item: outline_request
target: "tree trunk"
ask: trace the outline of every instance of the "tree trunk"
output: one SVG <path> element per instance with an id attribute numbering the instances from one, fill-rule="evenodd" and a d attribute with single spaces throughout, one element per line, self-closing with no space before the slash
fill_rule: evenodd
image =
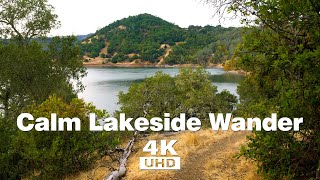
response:
<path id="1" fill-rule="evenodd" d="M 132 150 L 132 148 L 136 139 L 137 131 L 132 139 L 130 140 L 126 148 L 125 148 L 123 153 L 119 161 L 119 169 L 117 171 L 113 171 L 110 175 L 105 177 L 104 180 L 118 180 L 126 174 L 126 166 L 127 162 Z"/>

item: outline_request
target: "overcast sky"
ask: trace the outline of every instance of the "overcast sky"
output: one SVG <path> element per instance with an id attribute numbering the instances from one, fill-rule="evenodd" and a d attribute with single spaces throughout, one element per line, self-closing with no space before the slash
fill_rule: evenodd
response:
<path id="1" fill-rule="evenodd" d="M 51 32 L 51 35 L 83 35 L 93 33 L 97 30 L 115 21 L 126 17 L 143 13 L 147 13 L 151 14 L 178 25 L 181 27 L 187 27 L 190 25 L 199 25 L 203 26 L 208 25 L 216 25 L 220 24 L 225 27 L 234 26 L 240 26 L 239 20 L 225 20 L 219 23 L 219 19 L 217 17 L 213 17 L 214 11 L 208 5 L 204 5 L 200 0 L 48 0 L 55 8 L 55 12 L 59 17 L 61 24 L 60 28 Z"/>

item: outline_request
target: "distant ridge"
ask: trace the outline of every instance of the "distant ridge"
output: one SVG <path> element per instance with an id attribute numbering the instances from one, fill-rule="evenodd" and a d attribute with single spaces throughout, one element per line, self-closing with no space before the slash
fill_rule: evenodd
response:
<path id="1" fill-rule="evenodd" d="M 135 16 L 131 16 L 114 22 L 97 31 L 97 32 L 86 37 L 80 43 L 82 54 L 86 62 L 105 63 L 135 63 L 172 64 L 184 64 L 189 63 L 194 64 L 211 63 L 213 53 L 218 54 L 220 59 L 224 56 L 224 61 L 231 56 L 228 50 L 233 50 L 240 40 L 241 36 L 239 32 L 239 28 L 224 28 L 220 26 L 215 27 L 211 26 L 199 27 L 201 26 L 191 26 L 188 28 L 182 28 L 172 23 L 166 21 L 158 17 L 148 14 L 142 14 Z M 224 50 L 223 55 L 214 52 L 219 48 Z"/>
<path id="2" fill-rule="evenodd" d="M 78 35 L 76 36 L 78 41 L 81 41 L 92 35 L 93 34 L 88 34 L 86 35 Z"/>

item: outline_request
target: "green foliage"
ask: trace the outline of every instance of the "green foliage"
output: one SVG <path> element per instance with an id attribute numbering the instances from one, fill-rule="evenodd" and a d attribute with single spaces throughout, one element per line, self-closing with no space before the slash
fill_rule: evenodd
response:
<path id="1" fill-rule="evenodd" d="M 213 63 L 224 63 L 227 59 L 231 57 L 235 50 L 235 48 L 240 41 L 241 37 L 240 32 L 241 28 L 224 28 L 220 26 L 213 27 L 211 26 L 199 27 L 201 26 L 190 26 L 187 31 L 186 38 L 185 42 L 173 47 L 172 51 L 169 55 L 165 60 L 166 63 L 171 64 L 181 64 L 188 63 L 206 65 L 211 62 L 211 59 L 213 59 Z"/>
<path id="2" fill-rule="evenodd" d="M 217 63 L 216 64 L 225 62 L 227 60 L 228 56 L 228 51 L 224 42 L 222 41 L 218 41 L 213 44 L 212 45 L 215 50 L 214 56 L 212 58 L 213 63 Z"/>
<path id="3" fill-rule="evenodd" d="M 53 96 L 41 104 L 29 107 L 27 111 L 31 113 L 35 118 L 42 117 L 51 118 L 51 112 L 57 113 L 57 117 L 78 117 L 81 121 L 81 131 L 64 132 L 40 132 L 33 130 L 29 132 L 16 131 L 12 137 L 8 137 L 10 129 L 8 127 L 1 130 L 5 136 L 0 138 L 1 141 L 9 140 L 9 143 L 4 143 L 6 146 L 0 148 L 1 152 L 3 153 L 0 157 L 0 164 L 5 165 L 0 173 L 0 177 L 5 179 L 10 178 L 17 178 L 23 175 L 30 176 L 35 176 L 41 179 L 48 177 L 54 179 L 61 178 L 65 175 L 85 169 L 91 166 L 96 160 L 104 155 L 108 149 L 112 148 L 118 143 L 115 137 L 116 134 L 108 132 L 95 132 L 89 131 L 89 113 L 95 113 L 98 118 L 104 118 L 109 116 L 105 111 L 97 110 L 93 105 L 84 103 L 83 100 L 73 99 L 69 104 L 54 96 Z M 4 124 L 7 121 L 0 121 L 1 126 L 8 126 Z M 32 174 L 38 172 L 41 174 Z"/>
<path id="4" fill-rule="evenodd" d="M 142 60 L 146 60 L 152 63 L 157 62 L 158 62 L 159 57 L 163 55 L 165 50 L 163 49 L 152 49 L 144 48 L 144 49 L 141 54 L 141 56 Z"/>
<path id="5" fill-rule="evenodd" d="M 82 65 L 82 62 L 79 56 L 79 51 L 78 47 L 74 46 L 75 41 L 75 37 L 58 38 L 53 38 L 47 48 L 45 49 L 37 43 L 33 42 L 24 45 L 12 43 L 5 45 L 0 45 L 0 55 L 1 59 L 0 74 L 0 108 L 4 110 L 5 116 L 9 116 L 14 117 L 14 115 L 19 113 L 21 109 L 34 102 L 40 103 L 47 99 L 52 94 L 56 94 L 65 99 L 71 100 L 75 93 L 83 89 L 80 79 L 85 75 L 85 70 Z M 70 83 L 72 79 L 75 83 L 74 86 Z"/>
<path id="6" fill-rule="evenodd" d="M 129 54 L 133 53 L 140 54 L 146 59 L 142 60 L 155 61 L 159 56 L 158 50 L 159 50 L 161 44 L 174 44 L 174 42 L 182 41 L 184 38 L 184 33 L 182 29 L 177 26 L 167 22 L 157 17 L 147 14 L 141 14 L 141 15 L 129 17 L 115 22 L 105 27 L 98 31 L 93 35 L 89 37 L 84 41 L 91 39 L 91 43 L 81 44 L 82 50 L 87 53 L 90 53 L 92 57 L 97 57 L 95 52 L 99 52 L 105 45 L 105 40 L 107 40 L 110 44 L 108 48 L 108 52 L 113 55 L 116 53 L 120 53 Z M 100 39 L 93 38 L 97 35 Z"/>
<path id="7" fill-rule="evenodd" d="M 165 60 L 166 64 L 180 64 L 191 63 L 207 65 L 210 61 L 211 55 L 209 57 L 208 52 L 211 52 L 215 54 L 223 54 L 223 57 L 218 55 L 216 63 L 223 63 L 226 59 L 232 55 L 235 48 L 240 41 L 240 28 L 224 28 L 220 26 L 215 27 L 209 26 L 202 27 L 198 26 L 191 26 L 187 29 L 183 29 L 175 25 L 165 21 L 157 17 L 147 14 L 141 14 L 141 15 L 129 17 L 115 22 L 103 28 L 84 40 L 80 45 L 83 53 L 88 55 L 91 57 L 98 57 L 101 49 L 105 47 L 105 41 L 109 41 L 108 52 L 112 55 L 122 53 L 126 55 L 133 53 L 140 55 L 142 61 L 149 61 L 153 63 L 157 62 L 164 53 L 164 49 L 159 48 L 163 44 L 167 44 L 174 48 L 173 50 Z M 220 52 L 221 48 L 217 48 L 221 42 L 224 44 L 223 52 Z"/>
<path id="8" fill-rule="evenodd" d="M 0 16 L 0 38 L 6 39 L 7 38 L 12 38 L 20 42 L 27 41 L 31 40 L 32 38 L 44 36 L 49 33 L 51 29 L 55 28 L 60 24 L 57 20 L 57 16 L 53 12 L 54 9 L 53 6 L 47 4 L 47 0 L 0 0 L 0 7 L 1 11 Z"/>
<path id="9" fill-rule="evenodd" d="M 119 53 L 113 56 L 111 62 L 112 60 L 112 63 L 122 62 L 126 60 L 127 58 L 127 56 L 122 53 Z"/>
<path id="10" fill-rule="evenodd" d="M 1 168 L 0 175 L 0 179 L 18 179 L 18 171 L 21 171 L 17 169 L 14 169 L 19 167 L 15 166 L 17 167 L 13 168 L 11 165 L 15 159 L 12 158 L 12 153 L 13 152 L 9 151 L 11 143 L 12 143 L 12 138 L 14 137 L 14 133 L 16 130 L 16 125 L 12 119 L 4 118 L 0 116 L 0 144 L 1 142 L 0 151 L 0 170 Z"/>
<path id="11" fill-rule="evenodd" d="M 195 56 L 196 56 L 196 60 L 197 64 L 204 65 L 202 66 L 207 66 L 210 61 L 211 58 L 212 60 L 212 56 L 213 52 L 212 49 L 211 49 L 207 47 L 208 48 L 205 48 L 197 52 Z"/>
<path id="12" fill-rule="evenodd" d="M 233 95 L 229 92 L 225 90 L 223 90 L 223 91 L 217 94 L 217 105 L 219 108 L 219 113 L 228 113 L 232 112 L 237 104 L 237 100 L 236 96 Z"/>
<path id="13" fill-rule="evenodd" d="M 179 64 L 185 64 L 187 61 L 185 55 L 189 53 L 188 52 L 183 45 L 178 45 L 173 47 L 171 52 L 165 59 L 165 63 L 170 64 L 168 65 Z"/>
<path id="14" fill-rule="evenodd" d="M 101 58 L 106 58 L 106 54 L 102 53 L 100 55 Z"/>
<path id="15" fill-rule="evenodd" d="M 101 50 L 101 49 L 105 47 L 105 41 L 103 37 L 91 37 L 90 39 L 90 43 L 84 44 L 86 45 L 82 44 L 80 45 L 83 55 L 88 54 L 89 57 L 92 58 L 98 57 Z"/>
<path id="16" fill-rule="evenodd" d="M 148 78 L 143 82 L 138 84 L 133 84 L 129 89 L 128 93 L 121 92 L 119 95 L 119 103 L 121 106 L 120 112 L 126 113 L 126 115 L 135 118 L 142 117 L 146 114 L 146 118 L 157 117 L 163 117 L 165 113 L 170 113 L 172 117 L 178 116 L 181 113 L 186 113 L 186 118 L 197 117 L 201 119 L 207 119 L 207 113 L 214 112 L 227 111 L 231 112 L 234 106 L 237 101 L 235 96 L 226 91 L 217 94 L 217 89 L 208 78 L 208 73 L 202 69 L 191 70 L 193 69 L 181 69 L 178 75 L 172 77 L 159 71 L 155 76 Z"/>
<path id="17" fill-rule="evenodd" d="M 40 179 L 61 179 L 64 175 L 84 169 L 88 167 L 107 150 L 117 144 L 114 135 L 106 133 L 89 132 L 88 125 L 88 112 L 95 112 L 101 117 L 107 116 L 106 112 L 97 110 L 91 105 L 77 99 L 73 99 L 79 91 L 83 90 L 81 79 L 86 73 L 79 55 L 80 50 L 76 43 L 76 37 L 58 37 L 47 39 L 45 43 L 33 38 L 45 35 L 58 24 L 56 15 L 52 14 L 53 7 L 48 5 L 46 0 L 36 0 L 0 1 L 0 35 L 5 38 L 9 37 L 12 39 L 7 39 L 1 42 L 0 47 L 0 159 L 0 179 L 18 179 L 35 176 Z M 38 132 L 33 130 L 29 132 L 23 132 L 17 129 L 15 122 L 17 114 L 28 111 L 37 117 L 43 116 L 49 118 L 50 113 L 55 112 L 62 117 L 79 117 L 82 121 L 82 132 Z M 53 93 L 62 98 L 50 97 Z"/>
<path id="18" fill-rule="evenodd" d="M 320 33 L 319 29 L 320 19 L 319 11 L 320 7 L 320 2 L 315 0 L 299 1 L 277 1 L 273 0 L 259 1 L 227 1 L 223 4 L 230 4 L 229 9 L 235 13 L 239 12 L 244 15 L 243 22 L 248 25 L 253 24 L 258 26 L 252 27 L 244 38 L 243 43 L 239 48 L 239 63 L 241 68 L 250 72 L 245 81 L 241 83 L 238 89 L 241 98 L 238 113 L 245 117 L 263 117 L 270 116 L 270 113 L 277 113 L 279 117 L 303 117 L 304 121 L 299 132 L 254 132 L 253 136 L 249 137 L 249 144 L 242 148 L 242 155 L 258 162 L 260 172 L 268 179 L 318 179 L 320 172 L 320 122 L 320 72 Z M 218 7 L 221 1 L 211 0 Z M 255 16 L 254 18 L 247 16 Z"/>

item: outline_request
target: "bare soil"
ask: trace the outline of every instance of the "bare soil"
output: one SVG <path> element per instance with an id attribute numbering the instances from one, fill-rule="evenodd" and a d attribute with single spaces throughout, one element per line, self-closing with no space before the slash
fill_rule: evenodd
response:
<path id="1" fill-rule="evenodd" d="M 175 173 L 172 179 L 177 180 L 188 180 L 192 179 L 194 180 L 217 179 L 250 179 L 247 177 L 245 178 L 246 172 L 245 174 L 237 173 L 231 173 L 236 171 L 228 168 L 233 167 L 238 163 L 237 160 L 240 161 L 240 160 L 234 158 L 234 154 L 232 153 L 232 156 L 225 156 L 225 154 L 230 154 L 231 152 L 235 152 L 235 153 L 239 151 L 239 142 L 245 142 L 246 136 L 246 132 L 237 132 L 230 135 L 218 141 L 208 145 L 205 149 L 199 149 L 199 150 L 189 155 L 188 159 L 181 169 Z M 211 171 L 207 167 L 213 159 L 215 161 L 220 160 L 224 162 L 223 166 L 214 167 L 216 172 L 224 173 L 223 177 L 219 178 L 219 176 L 215 176 L 215 174 L 211 174 L 206 171 Z M 229 161 L 227 158 L 231 158 L 234 160 Z"/>

